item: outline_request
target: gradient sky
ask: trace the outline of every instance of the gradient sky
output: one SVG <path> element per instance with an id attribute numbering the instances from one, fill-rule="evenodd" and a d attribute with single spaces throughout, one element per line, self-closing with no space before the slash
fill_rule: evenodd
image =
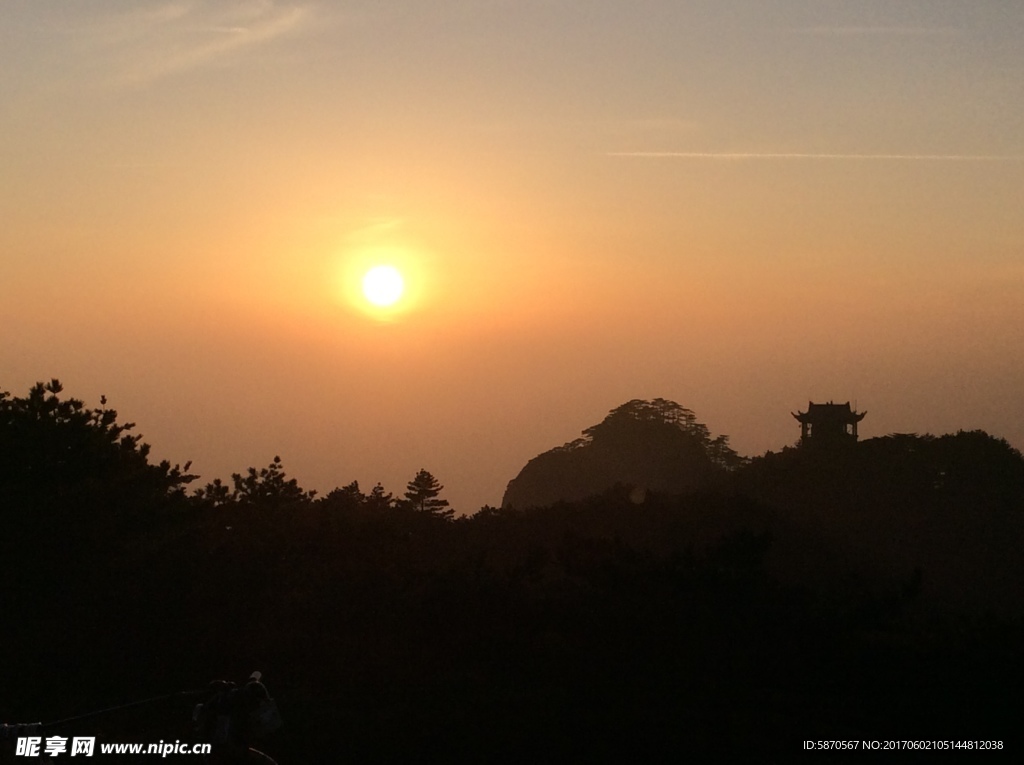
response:
<path id="1" fill-rule="evenodd" d="M 853 401 L 867 413 L 861 436 L 980 428 L 1024 446 L 1024 4 L 1002 0 L 699 0 L 479 0 L 291 2 L 2 0 L 0 15 L 0 388 L 22 396 L 34 381 L 59 376 L 69 393 L 97 406 L 101 394 L 153 444 L 155 457 L 193 461 L 204 482 L 282 457 L 288 473 L 321 492 L 357 479 L 366 491 L 378 480 L 398 495 L 421 466 L 436 474 L 460 513 L 499 502 L 506 484 L 533 455 L 569 440 L 629 398 L 676 399 L 748 456 L 793 443 L 800 433 L 789 413 L 811 400 Z M 383 258 L 403 267 L 413 300 L 388 322 L 366 312 L 352 289 L 364 267 Z"/>

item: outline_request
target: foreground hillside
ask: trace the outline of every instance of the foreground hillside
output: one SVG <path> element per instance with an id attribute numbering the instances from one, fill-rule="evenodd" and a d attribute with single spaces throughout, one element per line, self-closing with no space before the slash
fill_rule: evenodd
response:
<path id="1" fill-rule="evenodd" d="M 971 593 L 988 551 L 1019 544 L 1019 516 L 1000 491 L 969 506 L 919 503 L 900 532 L 911 535 L 929 511 L 948 514 L 942 543 L 975 550 L 943 561 L 941 544 L 904 566 L 889 565 L 903 544 L 883 519 L 901 504 L 900 482 L 850 500 L 847 463 L 815 464 L 789 452 L 730 471 L 737 483 L 678 494 L 619 487 L 588 498 L 527 510 L 488 508 L 462 519 L 352 485 L 316 498 L 288 478 L 280 461 L 189 495 L 186 471 L 149 463 L 142 445 L 117 428 L 116 416 L 63 405 L 57 393 L 41 391 L 30 401 L 3 400 L 0 475 L 4 529 L 0 600 L 7 627 L 0 635 L 5 656 L 0 713 L 3 722 L 50 720 L 261 670 L 282 711 L 286 726 L 264 744 L 280 762 L 490 760 L 655 762 L 723 752 L 787 759 L 809 738 L 994 737 L 1008 742 L 1020 725 L 1024 635 L 1018 609 L 962 606 L 967 600 L 939 595 L 935 583 L 959 581 Z M 79 722 L 61 731 L 119 742 L 188 738 L 191 700 L 172 699 Z M 984 574 L 1019 594 L 1018 568 Z M 802 494 L 805 473 L 823 476 Z"/>

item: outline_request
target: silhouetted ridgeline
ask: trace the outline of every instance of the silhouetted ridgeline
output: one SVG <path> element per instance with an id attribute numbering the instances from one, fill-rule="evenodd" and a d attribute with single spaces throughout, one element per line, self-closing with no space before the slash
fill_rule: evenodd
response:
<path id="1" fill-rule="evenodd" d="M 925 596 L 965 610 L 1017 613 L 1024 595 L 1024 564 L 1017 550 L 1024 537 L 1024 458 L 1005 441 L 977 430 L 942 436 L 898 434 L 858 442 L 856 425 L 864 414 L 852 411 L 848 404 L 809 404 L 807 412 L 794 415 L 801 423 L 801 446 L 751 459 L 742 458 L 729 448 L 726 435 L 713 438 L 692 412 L 669 400 L 633 401 L 616 408 L 599 424 L 583 431 L 585 437 L 532 458 L 505 491 L 503 507 L 529 508 L 582 499 L 620 485 L 630 487 L 632 501 L 640 503 L 647 492 L 741 495 L 772 509 L 768 525 L 776 542 L 768 559 L 773 573 L 790 581 L 826 583 L 920 580 Z"/>
<path id="2" fill-rule="evenodd" d="M 502 507 L 539 507 L 562 501 L 578 500 L 620 484 L 666 493 L 681 493 L 707 489 L 721 483 L 725 473 L 744 462 L 729 446 L 726 436 L 712 437 L 706 426 L 698 422 L 693 412 L 665 399 L 651 401 L 633 400 L 613 410 L 602 422 L 583 431 L 582 438 L 546 452 L 531 460 L 509 484 L 502 501 Z"/>
<path id="3" fill-rule="evenodd" d="M 364 493 L 355 482 L 318 497 L 288 478 L 280 460 L 189 493 L 187 468 L 148 464 L 147 449 L 111 412 L 60 398 L 56 382 L 22 398 L 0 397 L 1 648 L 0 721 L 52 719 L 262 669 L 286 724 L 264 747 L 281 762 L 344 761 L 659 761 L 728 751 L 793 758 L 806 738 L 1014 737 L 1021 718 L 1021 566 L 1009 553 L 1020 545 L 1024 475 L 1020 453 L 983 433 L 867 440 L 846 451 L 793 449 L 745 461 L 672 402 L 629 402 L 589 431 L 587 444 L 568 449 L 613 470 L 615 453 L 645 492 L 624 484 L 581 498 L 531 509 L 485 508 L 470 518 L 451 518 L 439 481 L 422 469 L 398 499 L 379 485 Z M 78 732 L 114 742 L 187 738 L 190 703 L 169 703 L 83 722 Z M 574 478 L 573 490 L 587 493 L 586 480 Z"/>

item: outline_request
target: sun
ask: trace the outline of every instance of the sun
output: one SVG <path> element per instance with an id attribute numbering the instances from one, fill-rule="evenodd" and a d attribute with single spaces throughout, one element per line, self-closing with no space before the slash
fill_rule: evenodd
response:
<path id="1" fill-rule="evenodd" d="M 402 296 L 405 288 L 404 280 L 400 272 L 394 267 L 390 265 L 377 265 L 365 273 L 362 282 L 363 294 L 369 302 L 378 307 L 390 307 L 397 303 Z"/>
<path id="2" fill-rule="evenodd" d="M 388 324 L 405 321 L 426 306 L 431 282 L 428 272 L 425 255 L 419 250 L 397 246 L 357 248 L 336 261 L 334 273 L 334 287 L 336 298 L 350 309 L 374 322 Z"/>

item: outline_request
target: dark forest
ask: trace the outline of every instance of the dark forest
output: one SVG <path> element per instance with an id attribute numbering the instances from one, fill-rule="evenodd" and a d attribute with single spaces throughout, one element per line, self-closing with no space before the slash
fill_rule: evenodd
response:
<path id="1" fill-rule="evenodd" d="M 0 642 L 0 723 L 45 723 L 178 691 L 203 690 L 212 679 L 240 680 L 261 669 L 285 724 L 258 745 L 279 762 L 658 762 L 733 753 L 764 761 L 794 761 L 806 739 L 999 740 L 1010 750 L 1021 721 L 1024 458 L 1007 442 L 979 431 L 942 435 L 901 434 L 815 447 L 810 439 L 756 458 L 741 457 L 685 408 L 664 400 L 628 402 L 574 441 L 535 458 L 510 484 L 503 505 L 457 516 L 444 499 L 443 478 L 423 469 L 404 487 L 361 487 L 353 481 L 321 495 L 300 487 L 281 459 L 205 485 L 186 464 L 154 463 L 142 438 L 111 409 L 63 397 L 60 383 L 52 380 L 21 397 L 0 393 Z M 59 733 L 119 741 L 193 740 L 192 708 L 200 694 L 182 694 L 66 724 Z"/>

